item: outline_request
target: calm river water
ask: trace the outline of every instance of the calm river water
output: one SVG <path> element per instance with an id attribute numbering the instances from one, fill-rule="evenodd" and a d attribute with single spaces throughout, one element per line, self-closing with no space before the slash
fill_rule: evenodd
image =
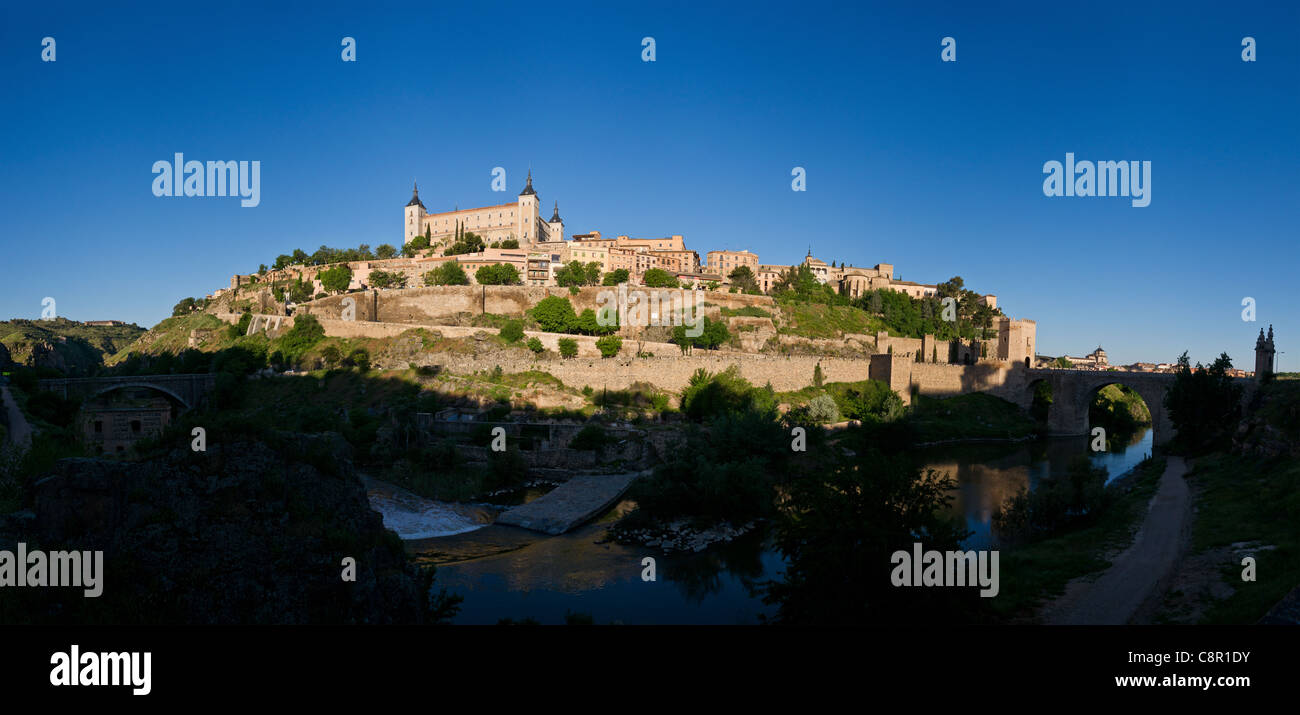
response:
<path id="1" fill-rule="evenodd" d="M 562 536 L 550 537 L 504 526 L 484 525 L 490 518 L 479 509 L 437 504 L 378 482 L 369 483 L 372 506 L 384 514 L 385 524 L 398 528 L 416 559 L 438 564 L 437 584 L 466 597 L 455 623 L 492 625 L 503 619 L 532 619 L 543 624 L 563 624 L 570 613 L 590 616 L 597 624 L 753 624 L 772 610 L 762 602 L 757 584 L 779 577 L 784 562 L 765 533 L 754 533 L 695 555 L 667 555 L 657 549 L 600 543 L 612 515 Z M 951 473 L 958 481 L 953 507 L 973 533 L 964 544 L 976 550 L 994 545 L 989 526 L 993 510 L 1003 501 L 1053 473 L 1062 473 L 1074 455 L 1090 454 L 1094 464 L 1108 468 L 1111 480 L 1128 471 L 1152 451 L 1151 432 L 1143 429 L 1126 445 L 1112 445 L 1111 451 L 1092 455 L 1086 438 L 1062 438 L 1018 444 L 988 443 L 929 447 L 925 451 L 927 467 Z M 643 557 L 656 558 L 656 581 L 643 581 Z"/>

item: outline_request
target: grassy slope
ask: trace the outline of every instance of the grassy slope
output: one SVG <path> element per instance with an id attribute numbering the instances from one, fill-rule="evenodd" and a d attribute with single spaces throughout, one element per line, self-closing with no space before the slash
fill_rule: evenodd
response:
<path id="1" fill-rule="evenodd" d="M 1197 490 L 1197 509 L 1193 523 L 1192 554 L 1241 542 L 1258 542 L 1278 548 L 1256 552 L 1257 581 L 1243 583 L 1240 559 L 1234 559 L 1224 564 L 1222 579 L 1235 590 L 1232 596 L 1215 604 L 1204 613 L 1202 623 L 1253 623 L 1300 582 L 1300 460 L 1281 458 L 1271 460 L 1235 455 L 1215 455 L 1199 461 L 1189 479 Z"/>
<path id="2" fill-rule="evenodd" d="M 883 320 L 857 308 L 846 306 L 830 306 L 822 304 L 785 301 L 779 303 L 778 331 L 783 334 L 812 338 L 821 338 L 832 339 L 842 337 L 845 333 L 872 334 L 886 329 Z"/>
<path id="3" fill-rule="evenodd" d="M 215 349 L 228 346 L 234 342 L 225 339 L 224 328 L 227 324 L 209 313 L 194 313 L 186 316 L 167 318 L 137 337 L 134 341 L 122 347 L 105 360 L 107 364 L 112 365 L 122 361 L 131 353 L 150 355 L 169 353 L 175 354 L 187 349 L 191 329 L 212 330 L 214 339 L 212 346 L 204 345 L 204 349 Z"/>
<path id="4" fill-rule="evenodd" d="M 84 372 L 102 363 L 104 359 L 140 337 L 145 331 L 136 325 L 116 326 L 91 326 L 61 318 L 48 321 L 36 321 L 22 320 L 0 321 L 0 340 L 8 349 L 14 362 L 26 365 L 32 354 L 33 346 L 39 343 L 49 343 L 68 365 L 79 372 Z"/>
<path id="5" fill-rule="evenodd" d="M 919 441 L 928 442 L 961 439 L 1018 439 L 1035 435 L 1038 426 L 1024 411 L 1014 404 L 1000 398 L 982 393 L 971 393 L 947 398 L 917 397 L 913 410 L 906 419 L 913 425 Z"/>

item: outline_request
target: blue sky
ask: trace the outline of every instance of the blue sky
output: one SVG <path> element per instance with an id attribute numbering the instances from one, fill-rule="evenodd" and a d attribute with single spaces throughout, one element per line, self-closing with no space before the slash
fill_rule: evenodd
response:
<path id="1" fill-rule="evenodd" d="M 39 317 L 43 296 L 56 297 L 59 314 L 78 320 L 116 318 L 153 326 L 182 296 L 202 295 L 294 248 L 398 243 L 413 178 L 431 212 L 514 200 L 529 167 L 546 211 L 556 199 L 569 231 L 640 236 L 684 235 L 691 249 L 750 249 L 765 263 L 797 263 L 810 246 L 817 257 L 860 265 L 892 262 L 903 279 L 932 283 L 960 274 L 975 291 L 996 293 L 1007 314 L 1037 320 L 1040 353 L 1081 355 L 1101 343 L 1115 362 L 1174 360 L 1184 349 L 1203 362 L 1226 350 L 1238 366 L 1252 369 L 1254 336 L 1272 322 L 1285 370 L 1300 370 L 1300 324 L 1295 307 L 1300 208 L 1298 88 L 1300 11 L 1293 3 L 1150 3 L 1090 3 L 1088 8 L 1043 7 L 1043 3 L 729 4 L 696 3 L 346 3 L 223 3 L 218 7 L 136 3 L 129 12 L 93 3 L 8 3 L 0 13 L 0 158 L 0 241 L 4 260 L 0 317 Z M 1044 197 L 1042 164 L 1068 152 L 1080 159 L 1152 161 L 1152 204 L 1134 209 L 1126 198 Z M 189 159 L 261 161 L 261 204 L 243 209 L 236 198 L 153 197 L 151 166 L 177 152 Z M 340 61 L 342 37 L 357 39 L 357 63 Z M 508 170 L 508 193 L 489 190 L 496 165 Z M 942 37 L 957 39 L 957 62 L 940 62 Z M 1243 36 L 1257 39 L 1258 62 L 1241 61 Z M 791 191 L 791 169 L 807 170 L 807 192 Z M 45 35 L 57 40 L 56 62 L 39 59 Z M 1259 323 L 1243 322 L 1241 301 L 1254 297 Z M 656 38 L 656 62 L 640 61 L 645 36 Z"/>

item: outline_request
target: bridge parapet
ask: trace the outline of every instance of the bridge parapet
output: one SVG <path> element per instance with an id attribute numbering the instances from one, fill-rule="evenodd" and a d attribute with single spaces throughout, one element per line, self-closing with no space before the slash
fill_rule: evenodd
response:
<path id="1" fill-rule="evenodd" d="M 39 383 L 40 389 L 56 393 L 65 398 L 75 398 L 83 401 L 113 390 L 132 387 L 147 388 L 162 392 L 177 400 L 187 409 L 192 409 L 202 404 L 206 397 L 215 387 L 215 375 L 208 373 L 196 374 L 119 376 L 110 377 L 41 379 Z"/>

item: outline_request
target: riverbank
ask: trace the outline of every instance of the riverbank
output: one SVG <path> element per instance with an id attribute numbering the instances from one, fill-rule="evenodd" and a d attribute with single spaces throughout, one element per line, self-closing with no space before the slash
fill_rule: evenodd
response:
<path id="1" fill-rule="evenodd" d="M 1095 523 L 1089 526 L 1032 543 L 1008 549 L 1001 554 L 1002 587 L 999 597 L 990 601 L 989 608 L 997 620 L 1015 623 L 1041 622 L 1045 608 L 1051 601 L 1065 594 L 1067 585 L 1073 580 L 1099 573 L 1109 567 L 1112 559 L 1131 544 L 1152 497 L 1166 468 L 1166 460 L 1161 456 L 1143 462 L 1128 478 L 1118 478 L 1106 488 L 1115 490 L 1115 499 Z"/>
<path id="2" fill-rule="evenodd" d="M 1216 454 L 1200 459 L 1188 479 L 1196 506 L 1189 553 L 1179 566 L 1173 586 L 1152 618 L 1158 623 L 1247 624 L 1257 622 L 1300 583 L 1300 487 L 1300 460 L 1288 456 L 1269 458 L 1248 455 Z M 1243 559 L 1254 559 L 1253 571 L 1247 579 Z"/>

